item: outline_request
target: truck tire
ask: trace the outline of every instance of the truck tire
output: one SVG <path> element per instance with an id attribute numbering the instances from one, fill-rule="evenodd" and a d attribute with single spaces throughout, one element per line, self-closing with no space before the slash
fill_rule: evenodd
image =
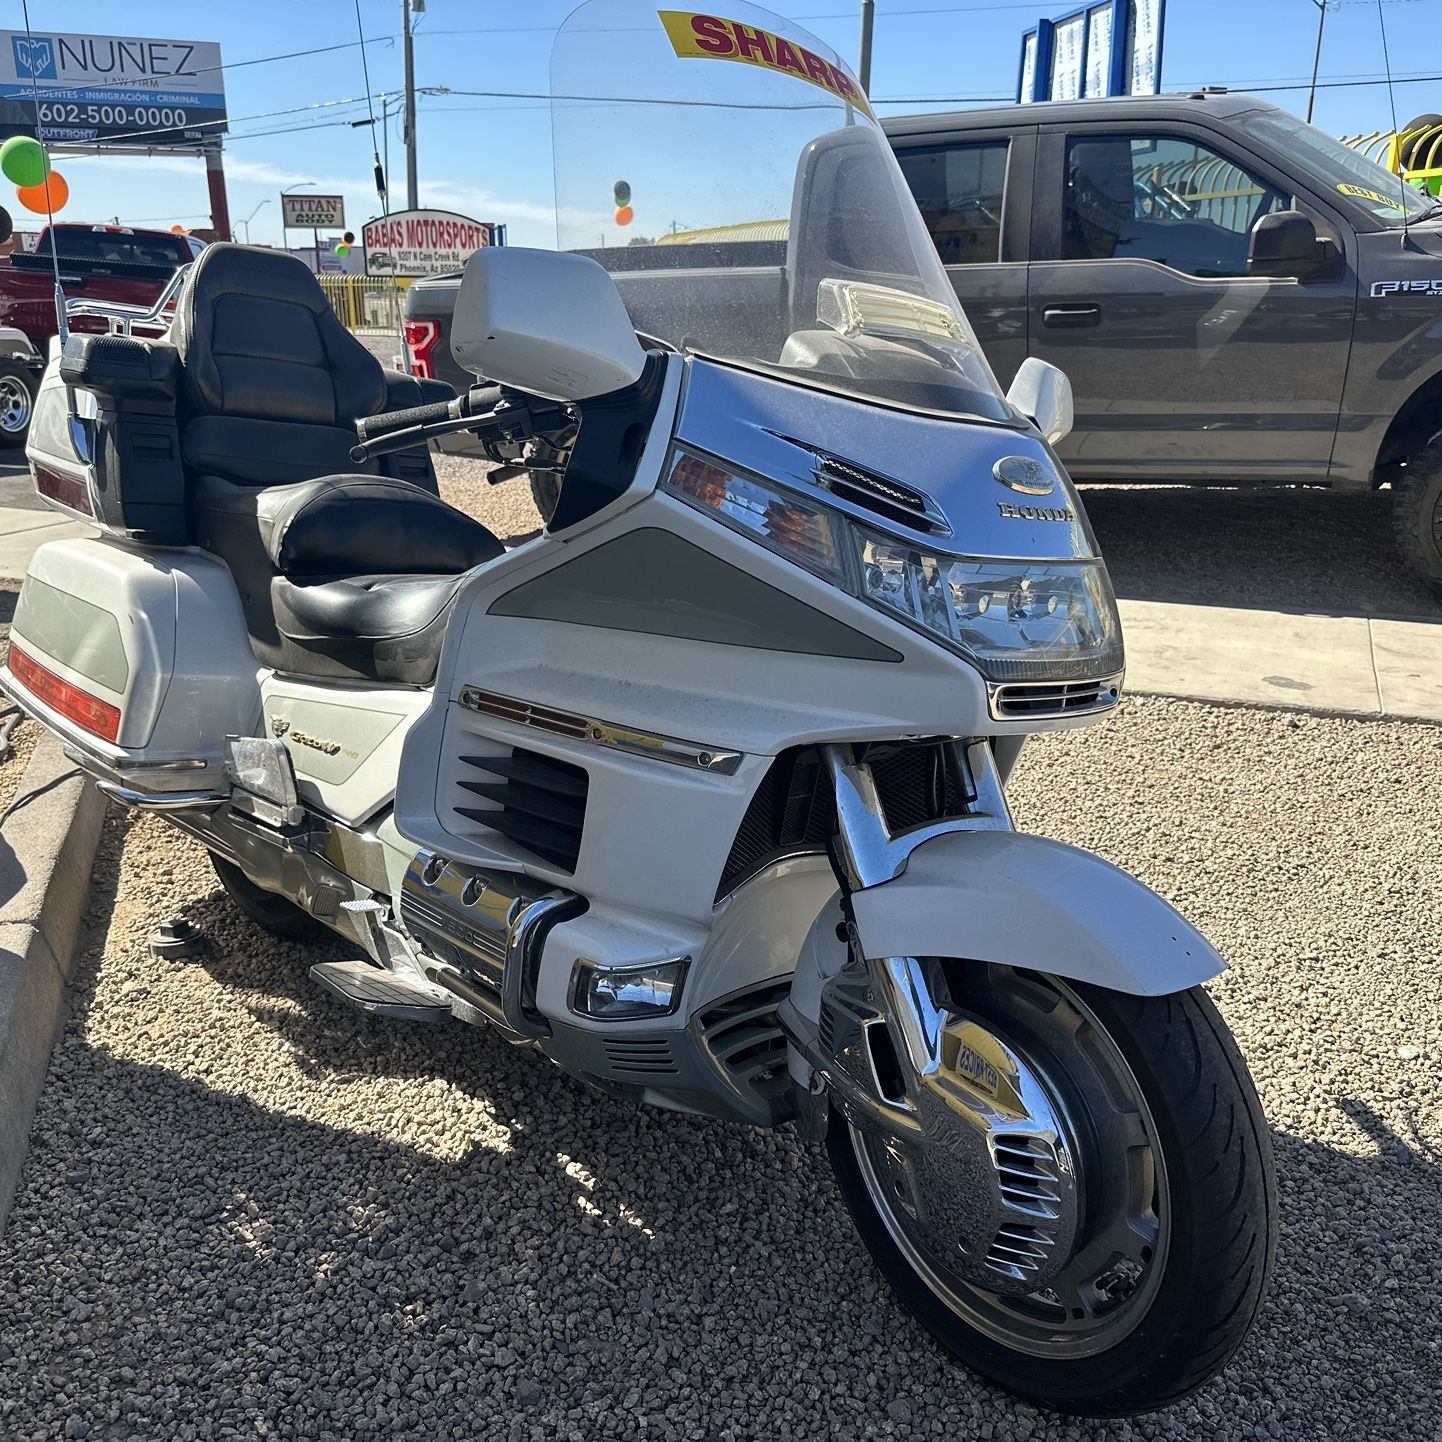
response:
<path id="1" fill-rule="evenodd" d="M 0 448 L 12 449 L 24 446 L 27 439 L 38 381 L 27 364 L 16 359 L 4 358 L 0 360 Z"/>
<path id="2" fill-rule="evenodd" d="M 1402 557 L 1415 575 L 1442 599 L 1442 432 L 1410 459 L 1393 483 L 1392 513 L 1395 542 Z"/>

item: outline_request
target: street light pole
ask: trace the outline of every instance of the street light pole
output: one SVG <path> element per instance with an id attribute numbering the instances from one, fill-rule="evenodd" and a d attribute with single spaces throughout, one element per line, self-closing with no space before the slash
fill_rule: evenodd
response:
<path id="1" fill-rule="evenodd" d="M 404 85 L 405 90 L 404 107 L 404 135 L 407 154 L 407 208 L 413 210 L 418 208 L 418 201 L 416 141 L 416 113 L 413 40 L 410 18 L 412 0 L 402 0 L 403 23 Z"/>
<path id="2" fill-rule="evenodd" d="M 873 0 L 861 0 L 861 18 L 859 64 L 859 80 L 862 91 L 869 96 L 871 71 L 872 43 L 875 9 Z"/>
<path id="3" fill-rule="evenodd" d="M 295 183 L 281 191 L 282 197 L 296 190 L 317 184 L 313 181 L 305 181 Z M 319 273 L 319 255 L 318 232 L 313 231 L 314 266 L 317 274 Z M 288 228 L 285 224 L 284 206 L 282 206 L 282 217 L 283 239 Z"/>
<path id="4" fill-rule="evenodd" d="M 250 214 L 239 223 L 245 229 L 245 242 L 248 246 L 250 242 L 249 233 L 249 226 L 254 217 L 263 206 L 269 203 L 269 198 L 260 201 Z"/>
<path id="5" fill-rule="evenodd" d="M 1307 123 L 1312 122 L 1318 78 L 1324 26 L 1327 9 L 1327 0 L 1313 0 L 1319 11 L 1314 62 L 1306 116 Z"/>

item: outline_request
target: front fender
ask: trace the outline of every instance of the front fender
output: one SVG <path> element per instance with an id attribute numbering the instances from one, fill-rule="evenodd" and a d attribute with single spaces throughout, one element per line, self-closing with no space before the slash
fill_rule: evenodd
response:
<path id="1" fill-rule="evenodd" d="M 905 870 L 892 881 L 852 893 L 851 904 L 860 943 L 868 959 L 905 955 L 955 957 L 1032 969 L 1136 995 L 1160 995 L 1183 990 L 1218 975 L 1227 965 L 1203 935 L 1163 899 L 1128 873 L 1085 851 L 1042 837 L 1009 831 L 977 830 L 947 833 L 922 843 L 910 856 Z"/>

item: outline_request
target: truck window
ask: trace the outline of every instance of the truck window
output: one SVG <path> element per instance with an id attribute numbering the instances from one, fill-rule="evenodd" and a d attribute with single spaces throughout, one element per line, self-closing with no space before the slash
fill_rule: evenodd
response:
<path id="1" fill-rule="evenodd" d="M 1146 259 L 1196 277 L 1245 276 L 1250 230 L 1262 215 L 1288 207 L 1289 198 L 1219 153 L 1189 138 L 1158 135 L 1111 135 L 1069 138 L 1066 155 L 1063 231 L 1063 259 Z"/>
<path id="2" fill-rule="evenodd" d="M 1006 140 L 899 150 L 897 158 L 944 265 L 992 263 L 999 261 L 1001 223 L 1008 144 Z"/>

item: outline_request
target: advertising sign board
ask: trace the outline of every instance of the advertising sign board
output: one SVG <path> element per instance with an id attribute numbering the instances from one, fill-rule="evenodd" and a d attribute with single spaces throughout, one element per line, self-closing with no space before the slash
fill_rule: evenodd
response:
<path id="1" fill-rule="evenodd" d="M 217 43 L 55 32 L 35 33 L 0 31 L 0 138 L 24 133 L 48 142 L 94 142 L 142 145 L 192 144 L 224 134 L 227 128 L 220 49 Z"/>
<path id="2" fill-rule="evenodd" d="M 1017 97 L 1021 103 L 1135 94 L 1156 94 L 1160 89 L 1165 0 L 1093 0 L 1055 20 L 1043 19 L 1022 35 Z"/>
<path id="3" fill-rule="evenodd" d="M 344 227 L 345 223 L 343 197 L 339 195 L 323 195 L 292 193 L 281 195 L 282 223 L 285 228 L 331 229 Z"/>
<path id="4" fill-rule="evenodd" d="M 366 274 L 417 278 L 444 274 L 461 269 L 475 251 L 496 243 L 495 226 L 449 212 L 432 210 L 416 210 L 393 213 L 367 222 L 363 228 Z"/>

